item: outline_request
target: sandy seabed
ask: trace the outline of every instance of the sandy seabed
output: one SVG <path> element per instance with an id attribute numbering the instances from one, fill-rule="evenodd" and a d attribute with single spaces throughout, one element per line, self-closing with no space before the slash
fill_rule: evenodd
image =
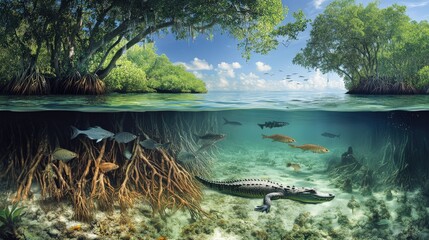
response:
<path id="1" fill-rule="evenodd" d="M 354 188 L 351 194 L 340 189 L 335 179 L 331 179 L 326 169 L 334 154 L 340 156 L 343 149 L 334 150 L 330 155 L 302 152 L 298 150 L 290 151 L 256 150 L 243 146 L 228 150 L 218 150 L 217 159 L 214 159 L 211 179 L 216 180 L 248 179 L 253 178 L 267 179 L 287 185 L 293 185 L 299 187 L 313 187 L 320 191 L 336 194 L 334 200 L 320 204 L 305 204 L 283 199 L 274 201 L 269 214 L 253 211 L 254 207 L 262 203 L 262 199 L 249 199 L 226 195 L 207 189 L 203 191 L 204 196 L 201 206 L 208 213 L 208 217 L 193 220 L 187 211 L 169 212 L 166 217 L 153 216 L 150 207 L 143 202 L 139 202 L 125 214 L 121 214 L 118 206 L 113 213 L 98 212 L 92 222 L 88 223 L 74 221 L 71 204 L 67 202 L 59 202 L 41 201 L 37 186 L 33 186 L 34 198 L 22 204 L 27 206 L 25 215 L 19 225 L 19 230 L 28 239 L 159 239 L 272 239 L 429 239 L 429 200 L 418 191 L 412 192 L 404 192 L 392 188 L 392 199 L 386 198 L 386 192 L 381 190 L 365 196 L 361 193 L 357 183 L 353 183 Z M 12 192 L 4 190 L 0 196 L 3 202 L 13 196 Z M 301 171 L 296 171 L 285 164 L 292 162 L 301 164 Z M 353 210 L 349 207 L 352 196 L 355 200 Z"/>

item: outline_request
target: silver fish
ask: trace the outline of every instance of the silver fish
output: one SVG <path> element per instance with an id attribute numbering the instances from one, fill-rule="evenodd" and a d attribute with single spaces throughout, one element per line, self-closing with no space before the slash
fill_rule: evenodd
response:
<path id="1" fill-rule="evenodd" d="M 78 154 L 69 150 L 61 148 L 56 148 L 51 155 L 52 155 L 54 161 L 55 160 L 60 160 L 66 163 L 71 160 L 79 156 L 78 155 Z"/>
<path id="2" fill-rule="evenodd" d="M 219 134 L 211 133 L 207 133 L 207 134 L 199 136 L 199 135 L 194 134 L 196 137 L 202 140 L 214 141 L 218 141 L 224 139 L 226 136 L 226 134 Z"/>
<path id="3" fill-rule="evenodd" d="M 188 152 L 182 151 L 178 153 L 177 158 L 178 161 L 183 163 L 184 162 L 192 160 L 195 160 L 196 158 L 195 154 Z"/>
<path id="4" fill-rule="evenodd" d="M 148 149 L 152 150 L 158 148 L 163 147 L 163 148 L 167 147 L 172 143 L 168 142 L 163 144 L 159 143 L 158 144 L 155 140 L 149 139 L 147 139 L 143 141 L 140 141 L 140 145 L 145 148 Z"/>
<path id="5" fill-rule="evenodd" d="M 137 137 L 137 136 L 131 133 L 127 132 L 119 132 L 121 133 L 116 133 L 113 138 L 116 142 L 121 143 L 128 143 L 136 139 Z"/>
<path id="6" fill-rule="evenodd" d="M 71 126 L 71 127 L 73 131 L 71 138 L 72 139 L 76 138 L 79 134 L 83 134 L 87 136 L 88 138 L 92 140 L 96 140 L 97 143 L 106 138 L 112 138 L 114 135 L 115 134 L 102 128 L 98 126 L 89 128 L 90 129 L 84 130 L 80 130 L 73 126 Z"/>
<path id="7" fill-rule="evenodd" d="M 132 156 L 132 152 L 131 154 L 130 150 L 126 149 L 123 154 L 124 157 L 128 160 L 130 160 Z"/>

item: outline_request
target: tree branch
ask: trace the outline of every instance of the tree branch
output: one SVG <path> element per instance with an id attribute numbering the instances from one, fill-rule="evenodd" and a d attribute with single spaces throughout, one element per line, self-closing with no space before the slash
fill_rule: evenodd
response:
<path id="1" fill-rule="evenodd" d="M 133 46 L 137 43 L 141 41 L 146 36 L 159 30 L 173 25 L 174 21 L 172 20 L 167 22 L 166 22 L 153 26 L 148 27 L 148 28 L 137 35 L 133 38 L 126 44 L 118 50 L 116 52 L 106 68 L 98 71 L 96 73 L 101 79 L 105 78 L 116 65 L 116 61 L 123 55 L 125 51 Z"/>

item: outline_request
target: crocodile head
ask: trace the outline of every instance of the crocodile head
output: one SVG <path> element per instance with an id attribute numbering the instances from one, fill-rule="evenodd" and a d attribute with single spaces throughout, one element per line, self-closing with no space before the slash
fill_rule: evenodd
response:
<path id="1" fill-rule="evenodd" d="M 335 195 L 330 193 L 326 193 L 320 192 L 313 188 L 297 188 L 293 187 L 291 188 L 286 188 L 285 190 L 287 194 L 287 199 L 292 199 L 290 200 L 298 201 L 304 203 L 311 203 L 315 204 L 330 201 L 335 197 Z"/>

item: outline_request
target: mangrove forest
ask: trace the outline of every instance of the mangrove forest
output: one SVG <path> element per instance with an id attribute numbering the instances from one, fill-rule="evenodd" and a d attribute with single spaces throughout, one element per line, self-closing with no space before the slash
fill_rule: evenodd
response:
<path id="1" fill-rule="evenodd" d="M 130 51 L 141 51 L 132 47 L 143 47 L 162 34 L 172 34 L 178 39 L 192 39 L 200 35 L 212 38 L 215 32 L 230 35 L 239 41 L 238 47 L 245 58 L 249 58 L 251 52 L 266 53 L 285 41 L 296 39 L 299 32 L 304 30 L 308 22 L 301 11 L 293 13 L 295 21 L 281 25 L 288 11 L 279 0 L 259 1 L 246 0 L 242 1 L 207 1 L 203 0 L 187 1 L 178 0 L 116 1 L 103 0 L 87 1 L 66 0 L 62 1 L 47 0 L 37 1 L 5 0 L 0 2 L 0 67 L 1 91 L 6 94 L 28 95 L 37 94 L 103 94 L 106 90 L 106 84 L 112 84 L 108 89 L 124 92 L 152 92 L 206 92 L 203 81 L 191 77 L 188 83 L 183 80 L 189 77 L 180 67 L 167 66 L 169 60 L 165 56 L 153 57 L 149 51 L 146 55 L 149 59 L 133 59 L 139 63 L 133 62 L 131 55 L 121 61 L 121 57 Z M 119 78 L 131 77 L 128 83 L 118 83 Z M 148 60 L 149 64 L 145 62 L 143 68 L 140 60 Z M 137 84 L 136 76 L 143 82 Z"/>
<path id="2" fill-rule="evenodd" d="M 361 4 L 356 4 L 354 0 L 337 0 L 328 5 L 322 14 L 318 15 L 312 23 L 310 37 L 305 48 L 294 58 L 294 63 L 310 68 L 317 68 L 325 72 L 333 71 L 344 78 L 345 84 L 350 93 L 379 94 L 406 94 L 429 93 L 429 21 L 413 21 L 406 14 L 406 7 L 395 4 L 383 9 L 379 8 L 377 0 L 365 6 Z"/>

